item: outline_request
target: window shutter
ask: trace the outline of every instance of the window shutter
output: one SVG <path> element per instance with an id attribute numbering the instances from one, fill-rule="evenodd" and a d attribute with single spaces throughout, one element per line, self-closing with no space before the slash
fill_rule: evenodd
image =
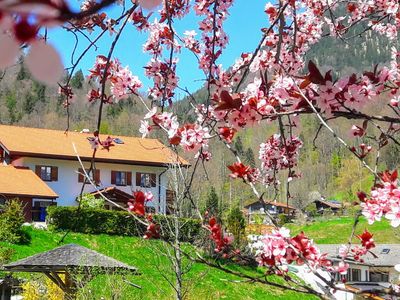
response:
<path id="1" fill-rule="evenodd" d="M 41 166 L 37 165 L 35 167 L 35 172 L 37 176 L 41 177 Z"/>
<path id="2" fill-rule="evenodd" d="M 137 171 L 136 176 L 136 186 L 141 186 L 141 173 L 138 173 Z"/>
<path id="3" fill-rule="evenodd" d="M 98 184 L 100 183 L 100 169 L 95 169 L 94 180 L 95 183 Z"/>
<path id="4" fill-rule="evenodd" d="M 79 168 L 78 171 L 79 172 L 78 177 L 78 182 L 83 182 L 84 179 L 83 170 L 82 168 Z"/>
<path id="5" fill-rule="evenodd" d="M 131 186 L 132 184 L 132 172 L 126 172 L 126 181 L 128 186 Z"/>
<path id="6" fill-rule="evenodd" d="M 152 187 L 156 187 L 156 174 L 152 173 L 151 175 L 150 173 L 151 185 Z"/>
<path id="7" fill-rule="evenodd" d="M 54 181 L 58 181 L 58 167 L 51 167 L 51 180 Z"/>
<path id="8" fill-rule="evenodd" d="M 116 173 L 118 172 L 114 171 L 111 171 L 111 184 L 116 184 Z"/>

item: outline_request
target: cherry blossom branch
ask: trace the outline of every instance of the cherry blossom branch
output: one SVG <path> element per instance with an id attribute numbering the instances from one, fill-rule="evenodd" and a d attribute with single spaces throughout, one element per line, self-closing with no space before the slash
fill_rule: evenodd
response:
<path id="1" fill-rule="evenodd" d="M 101 84 L 101 99 L 99 107 L 98 116 L 97 129 L 98 133 L 100 130 L 102 115 L 102 110 L 104 103 L 106 99 L 105 88 L 106 90 L 107 75 L 110 65 L 110 61 L 116 45 L 123 31 L 129 20 L 131 15 L 137 7 L 137 4 L 134 4 L 132 8 L 127 11 L 125 15 L 125 19 L 121 26 L 112 43 L 110 49 L 108 53 L 106 64 L 104 70 L 102 79 Z"/>
<path id="2" fill-rule="evenodd" d="M 352 151 L 350 146 L 339 136 L 337 134 L 326 122 L 318 111 L 296 83 L 295 84 L 295 85 L 299 93 L 302 97 L 307 103 L 317 117 L 320 122 L 333 136 L 335 138 L 360 160 L 364 167 L 370 171 L 374 176 L 378 177 L 378 174 L 366 163 L 364 159 L 359 156 L 355 151 Z"/>
<path id="3" fill-rule="evenodd" d="M 286 2 L 284 6 L 279 11 L 278 15 L 274 21 L 264 33 L 262 38 L 257 47 L 253 53 L 251 58 L 248 63 L 241 67 L 239 70 L 244 68 L 244 74 L 242 75 L 240 80 L 235 89 L 235 92 L 238 92 L 241 86 L 247 77 L 248 75 L 250 66 L 253 62 L 257 56 L 263 46 L 266 39 L 268 35 L 273 29 L 280 19 L 281 14 L 282 15 L 289 4 L 289 2 Z"/>

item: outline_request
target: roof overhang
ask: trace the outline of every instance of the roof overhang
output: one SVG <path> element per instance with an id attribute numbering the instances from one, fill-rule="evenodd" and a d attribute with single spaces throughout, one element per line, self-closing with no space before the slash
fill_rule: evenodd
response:
<path id="1" fill-rule="evenodd" d="M 363 262 L 356 261 L 351 259 L 345 259 L 345 263 L 346 262 L 350 264 L 365 266 L 371 267 L 382 268 L 393 268 L 395 264 L 394 262 L 393 265 L 382 264 L 378 264 Z M 328 257 L 329 260 L 333 261 L 338 262 L 342 261 L 342 259 L 338 257 Z"/>
<path id="2" fill-rule="evenodd" d="M 167 163 L 147 162 L 134 160 L 130 160 L 108 159 L 95 157 L 95 161 L 99 163 L 109 163 L 118 164 L 143 166 L 162 167 L 169 167 L 175 163 Z M 29 152 L 25 152 L 11 151 L 9 156 L 20 157 L 25 157 L 55 159 L 64 160 L 77 161 L 77 156 L 56 155 L 52 154 L 33 153 Z M 79 156 L 81 160 L 86 162 L 90 162 L 94 159 L 91 157 Z M 190 164 L 181 164 L 181 167 L 190 167 Z"/>
<path id="3" fill-rule="evenodd" d="M 52 200 L 53 199 L 59 198 L 59 196 L 58 195 L 53 197 L 53 196 L 34 195 L 28 194 L 18 194 L 4 193 L 0 193 L 0 195 L 5 196 L 8 198 L 19 197 L 29 198 L 46 199 Z"/>

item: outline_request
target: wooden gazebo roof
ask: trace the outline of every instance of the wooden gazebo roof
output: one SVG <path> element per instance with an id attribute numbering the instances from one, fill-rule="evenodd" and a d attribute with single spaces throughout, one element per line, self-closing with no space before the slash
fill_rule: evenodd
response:
<path id="1" fill-rule="evenodd" d="M 103 273 L 121 271 L 126 271 L 138 274 L 137 269 L 112 258 L 99 253 L 79 245 L 73 244 L 68 244 L 43 253 L 37 254 L 20 260 L 3 266 L 4 271 L 15 272 L 42 273 L 52 280 L 58 287 L 64 291 L 66 300 L 76 299 L 77 285 L 74 278 L 70 275 L 72 271 L 80 274 L 84 274 L 85 276 L 81 283 L 84 284 L 92 279 L 93 275 L 90 271 L 94 270 L 97 274 L 103 272 Z M 59 275 L 65 275 L 64 279 Z"/>
<path id="2" fill-rule="evenodd" d="M 106 271 L 111 270 L 127 270 L 136 272 L 136 268 L 132 267 L 117 260 L 76 244 L 68 244 L 43 253 L 37 254 L 20 260 L 3 266 L 6 271 L 21 272 L 44 272 L 49 271 L 58 272 L 77 268 L 81 269 L 96 268 Z"/>

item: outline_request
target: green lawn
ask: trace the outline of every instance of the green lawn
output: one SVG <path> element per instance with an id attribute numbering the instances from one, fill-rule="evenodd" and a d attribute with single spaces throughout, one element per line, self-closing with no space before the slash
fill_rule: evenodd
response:
<path id="1" fill-rule="evenodd" d="M 285 227 L 289 228 L 293 234 L 303 231 L 318 244 L 338 244 L 347 242 L 351 232 L 354 219 L 350 217 L 338 217 L 338 218 L 316 221 L 309 225 L 301 226 L 293 224 L 286 224 Z M 372 225 L 368 224 L 364 217 L 361 217 L 355 234 L 361 234 L 366 228 L 375 235 L 373 237 L 377 243 L 400 243 L 400 228 L 395 228 L 391 227 L 387 220 L 383 220 L 380 222 L 376 222 Z"/>
<path id="2" fill-rule="evenodd" d="M 90 235 L 74 233 L 70 233 L 63 244 L 74 243 L 79 244 L 115 258 L 130 265 L 137 267 L 142 275 L 138 276 L 127 276 L 128 280 L 142 287 L 142 289 L 137 289 L 126 284 L 116 283 L 112 276 L 99 276 L 85 289 L 90 292 L 80 299 L 111 299 L 109 284 L 121 286 L 121 295 L 113 299 L 173 299 L 173 290 L 161 274 L 171 277 L 169 261 L 163 254 L 166 250 L 163 244 L 159 241 L 149 241 L 139 238 L 102 235 Z M 313 297 L 298 293 L 285 291 L 260 284 L 231 282 L 240 278 L 226 274 L 221 271 L 209 268 L 201 264 L 193 264 L 185 277 L 184 285 L 188 292 L 187 299 L 314 299 Z M 26 230 L 31 237 L 31 242 L 27 245 L 13 245 L 0 243 L 0 246 L 13 248 L 15 252 L 11 260 L 16 260 L 22 258 L 57 247 L 63 233 L 38 230 L 27 228 Z M 246 269 L 236 266 L 231 267 L 257 276 L 262 274 L 260 270 L 254 269 Z M 271 278 L 273 280 L 282 282 L 281 278 Z"/>

